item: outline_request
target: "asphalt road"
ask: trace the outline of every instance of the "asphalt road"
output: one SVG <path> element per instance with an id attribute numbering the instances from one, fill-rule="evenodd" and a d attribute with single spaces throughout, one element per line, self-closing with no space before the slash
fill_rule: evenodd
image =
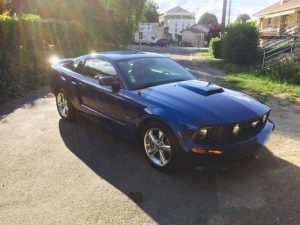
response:
<path id="1" fill-rule="evenodd" d="M 167 174 L 156 171 L 146 162 L 142 151 L 138 146 L 90 121 L 80 118 L 74 123 L 65 122 L 60 119 L 56 110 L 54 98 L 45 87 L 22 98 L 8 102 L 0 107 L 0 224 L 6 225 L 13 224 L 182 224 L 220 224 L 224 225 L 265 224 L 300 224 L 300 172 L 299 147 L 300 141 L 299 132 L 299 105 L 284 105 L 279 101 L 274 103 L 273 116 L 279 128 L 261 151 L 258 159 L 242 162 L 230 171 L 217 173 L 208 173 L 185 170 L 176 174 Z M 198 71 L 196 64 L 190 60 L 191 54 L 185 50 L 154 50 L 171 55 L 179 61 L 194 68 L 201 77 L 214 79 L 225 74 L 206 70 L 200 65 Z"/>

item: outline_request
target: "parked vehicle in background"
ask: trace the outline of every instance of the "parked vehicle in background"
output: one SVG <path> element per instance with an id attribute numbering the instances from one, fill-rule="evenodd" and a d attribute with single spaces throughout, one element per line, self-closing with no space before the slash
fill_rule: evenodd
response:
<path id="1" fill-rule="evenodd" d="M 150 46 L 156 46 L 165 47 L 169 46 L 169 40 L 165 38 L 158 38 L 160 39 L 156 39 L 150 42 Z"/>

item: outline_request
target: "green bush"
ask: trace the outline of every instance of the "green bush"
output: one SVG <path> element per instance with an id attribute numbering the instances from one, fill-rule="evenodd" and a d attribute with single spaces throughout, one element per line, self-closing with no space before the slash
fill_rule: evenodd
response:
<path id="1" fill-rule="evenodd" d="M 225 60 L 235 64 L 249 64 L 253 63 L 259 59 L 259 53 L 258 49 L 259 43 L 259 35 L 257 29 L 254 24 L 248 23 L 234 23 L 227 26 L 227 33 L 222 43 L 221 51 L 223 56 Z"/>
<path id="2" fill-rule="evenodd" d="M 64 57 L 74 57 L 93 50 L 98 51 L 105 50 L 112 47 L 108 43 L 103 41 L 103 38 L 87 29 L 84 25 L 73 22 L 67 22 L 48 20 L 43 20 L 38 16 L 30 14 L 28 15 L 25 14 L 19 17 L 10 17 L 7 13 L 0 16 L 0 101 L 24 95 L 29 90 L 35 89 L 41 85 L 46 84 L 49 65 L 48 59 L 51 54 L 55 54 Z"/>
<path id="3" fill-rule="evenodd" d="M 300 84 L 300 63 L 299 59 L 292 57 L 286 57 L 276 60 L 273 65 L 266 69 L 265 70 L 265 74 L 269 77 L 275 80 L 277 80 L 281 82 Z"/>
<path id="4" fill-rule="evenodd" d="M 221 49 L 222 40 L 219 38 L 212 38 L 210 41 L 209 47 L 209 51 L 212 56 L 217 59 L 221 59 L 222 58 Z"/>

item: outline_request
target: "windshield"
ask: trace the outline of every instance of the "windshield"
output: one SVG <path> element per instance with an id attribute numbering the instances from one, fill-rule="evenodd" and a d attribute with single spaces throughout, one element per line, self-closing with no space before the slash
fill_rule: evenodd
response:
<path id="1" fill-rule="evenodd" d="M 161 84 L 194 79 L 196 78 L 188 72 L 188 71 L 172 60 L 168 58 L 141 58 L 139 59 L 134 59 L 119 61 L 118 64 L 122 71 L 128 83 L 130 89 L 140 89 Z"/>

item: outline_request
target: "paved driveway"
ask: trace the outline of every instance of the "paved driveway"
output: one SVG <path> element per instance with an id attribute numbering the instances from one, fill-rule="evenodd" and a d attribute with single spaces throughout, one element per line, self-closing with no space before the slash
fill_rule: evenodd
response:
<path id="1" fill-rule="evenodd" d="M 226 225 L 261 224 L 300 224 L 300 171 L 299 148 L 300 144 L 299 129 L 299 105 L 286 103 L 279 100 L 270 103 L 273 108 L 273 118 L 277 125 L 277 130 L 263 149 L 257 160 L 243 162 L 231 171 L 219 173 L 203 173 L 187 170 L 174 174 L 161 173 L 153 169 L 146 161 L 141 150 L 138 146 L 85 119 L 80 119 L 73 124 L 60 120 L 55 106 L 53 95 L 49 94 L 48 88 L 43 88 L 19 99 L 0 106 L 0 224 L 169 224 L 222 224 Z M 179 60 L 194 68 L 201 75 L 204 71 L 193 62 L 189 63 L 190 52 L 182 49 L 167 54 L 177 55 Z"/>

